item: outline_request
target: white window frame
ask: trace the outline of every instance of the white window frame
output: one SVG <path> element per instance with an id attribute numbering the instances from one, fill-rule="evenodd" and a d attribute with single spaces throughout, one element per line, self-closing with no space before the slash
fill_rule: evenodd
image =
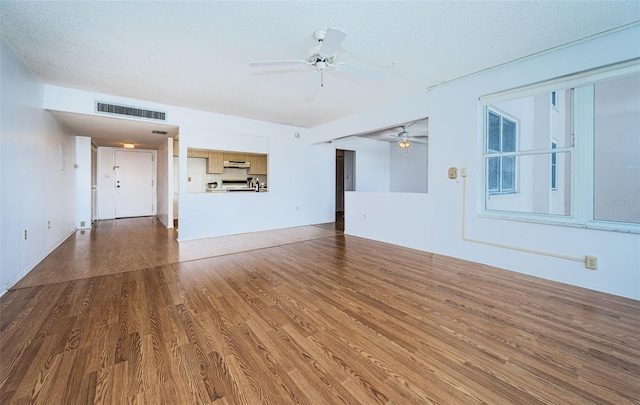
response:
<path id="1" fill-rule="evenodd" d="M 571 213 L 567 216 L 526 212 L 491 210 L 486 208 L 488 193 L 487 175 L 479 177 L 481 196 L 478 200 L 479 215 L 486 217 L 596 229 L 632 233 L 640 233 L 640 224 L 594 220 L 594 158 L 594 85 L 599 82 L 633 74 L 640 74 L 640 58 L 631 61 L 578 73 L 523 87 L 487 95 L 480 97 L 478 117 L 481 117 L 480 129 L 481 149 L 480 159 L 481 173 L 487 173 L 487 127 L 487 109 L 493 104 L 500 102 L 563 89 L 572 89 L 572 131 L 573 145 L 554 149 L 517 152 L 509 155 L 519 156 L 541 153 L 569 153 L 571 161 Z"/>
<path id="2" fill-rule="evenodd" d="M 559 111 L 559 110 L 558 91 L 554 90 L 550 93 L 551 106 L 556 110 Z"/>
<path id="3" fill-rule="evenodd" d="M 558 187 L 557 188 L 558 174 L 558 167 L 557 160 L 558 156 L 557 152 L 551 152 L 551 176 L 550 185 L 552 191 L 557 191 Z M 558 140 L 552 138 L 551 143 L 551 150 L 557 149 L 559 144 Z M 555 163 L 554 161 L 555 158 Z"/>

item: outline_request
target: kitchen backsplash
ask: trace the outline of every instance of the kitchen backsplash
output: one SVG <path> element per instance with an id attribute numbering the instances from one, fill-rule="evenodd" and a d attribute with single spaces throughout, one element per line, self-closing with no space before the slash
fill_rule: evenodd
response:
<path id="1" fill-rule="evenodd" d="M 202 182 L 203 192 L 209 182 L 210 183 L 217 182 L 219 188 L 223 180 L 245 180 L 251 177 L 255 183 L 258 178 L 261 184 L 268 184 L 266 175 L 255 175 L 247 174 L 248 169 L 229 168 L 225 168 L 224 173 L 220 174 L 205 174 L 203 177 L 203 184 Z"/>

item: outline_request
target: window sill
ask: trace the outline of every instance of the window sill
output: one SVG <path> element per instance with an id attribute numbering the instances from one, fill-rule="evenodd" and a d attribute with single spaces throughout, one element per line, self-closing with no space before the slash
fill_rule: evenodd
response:
<path id="1" fill-rule="evenodd" d="M 640 234 L 640 224 L 589 221 L 588 223 L 582 223 L 573 217 L 563 217 L 551 216 L 543 214 L 531 214 L 523 215 L 522 213 L 500 212 L 485 210 L 479 214 L 480 217 L 490 219 L 505 220 L 532 223 L 544 225 L 561 226 L 593 230 L 625 233 Z"/>

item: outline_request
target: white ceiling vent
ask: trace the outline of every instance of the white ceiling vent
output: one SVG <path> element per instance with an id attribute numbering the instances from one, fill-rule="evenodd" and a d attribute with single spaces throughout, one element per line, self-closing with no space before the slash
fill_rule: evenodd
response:
<path id="1" fill-rule="evenodd" d="M 156 120 L 157 121 L 166 121 L 166 112 L 156 111 L 146 109 L 138 107 L 119 105 L 95 101 L 95 112 L 113 115 L 125 116 Z"/>

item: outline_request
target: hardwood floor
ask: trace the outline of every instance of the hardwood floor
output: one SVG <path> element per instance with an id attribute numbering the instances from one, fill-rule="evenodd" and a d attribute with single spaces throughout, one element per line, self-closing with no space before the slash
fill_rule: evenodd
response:
<path id="1" fill-rule="evenodd" d="M 174 263 L 247 251 L 334 235 L 336 231 L 332 225 L 325 224 L 318 226 L 297 227 L 265 232 L 256 232 L 222 237 L 176 242 L 176 230 L 165 228 L 155 217 L 143 217 L 98 222 L 91 231 L 78 231 L 15 285 L 13 289 L 111 274 L 166 265 Z"/>
<path id="2" fill-rule="evenodd" d="M 178 252 L 156 250 L 160 244 L 144 220 L 130 220 L 127 232 L 111 234 L 119 240 L 119 254 L 95 252 L 98 234 L 76 239 L 63 256 L 56 252 L 44 261 L 59 260 L 61 268 L 78 267 L 75 271 L 64 271 L 65 277 L 79 277 L 55 281 L 56 263 L 47 263 L 23 285 L 0 297 L 0 404 L 127 404 L 475 404 L 640 404 L 640 302 L 534 278 L 481 265 L 344 235 L 327 225 L 294 229 L 289 242 L 282 231 L 270 244 L 245 252 L 230 249 L 228 253 L 201 258 L 202 250 L 184 262 Z M 212 251 L 226 251 L 221 245 L 234 240 L 221 238 L 208 242 Z"/>

